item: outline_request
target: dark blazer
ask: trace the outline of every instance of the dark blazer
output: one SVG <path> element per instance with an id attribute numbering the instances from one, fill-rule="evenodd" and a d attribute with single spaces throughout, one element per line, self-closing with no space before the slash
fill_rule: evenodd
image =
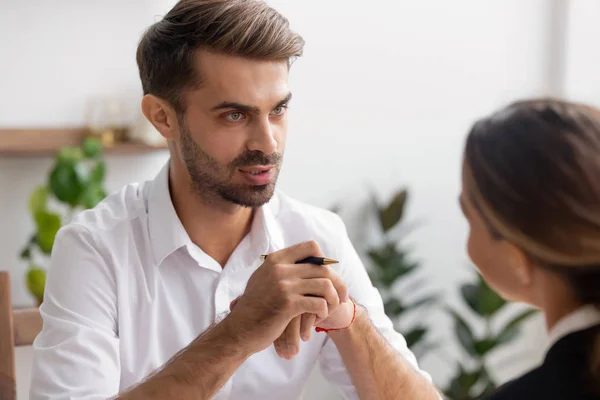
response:
<path id="1" fill-rule="evenodd" d="M 521 377 L 509 382 L 502 386 L 493 394 L 485 398 L 486 400 L 600 400 L 600 381 L 593 382 L 590 371 L 590 357 L 596 337 L 600 332 L 600 324 L 590 328 L 572 333 L 558 340 L 549 350 L 542 365 Z"/>

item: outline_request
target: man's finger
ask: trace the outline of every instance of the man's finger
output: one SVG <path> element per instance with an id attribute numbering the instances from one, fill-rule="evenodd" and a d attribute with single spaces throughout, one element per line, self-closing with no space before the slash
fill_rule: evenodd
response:
<path id="1" fill-rule="evenodd" d="M 341 277 L 341 276 L 334 272 L 329 278 L 331 281 L 334 287 L 337 292 L 340 302 L 345 302 L 349 300 L 349 295 L 347 287 L 345 282 Z"/>
<path id="2" fill-rule="evenodd" d="M 299 351 L 300 343 L 300 334 L 301 316 L 296 316 L 290 323 L 287 328 L 285 332 L 287 345 L 288 359 L 292 359 Z"/>
<path id="3" fill-rule="evenodd" d="M 230 304 L 230 311 L 232 311 L 239 301 L 239 297 L 237 297 L 237 298 L 233 300 Z"/>
<path id="4" fill-rule="evenodd" d="M 318 278 L 316 279 L 301 279 L 296 282 L 294 291 L 302 295 L 316 296 L 324 298 L 330 306 L 334 308 L 338 306 L 341 300 L 338 295 L 338 293 L 331 280 L 324 278 Z"/>
<path id="5" fill-rule="evenodd" d="M 303 259 L 311 256 L 318 257 L 324 257 L 323 253 L 318 245 L 315 241 L 307 241 L 278 251 L 268 255 L 268 261 L 281 264 L 293 264 Z"/>
<path id="6" fill-rule="evenodd" d="M 285 358 L 289 360 L 293 358 L 299 351 L 300 341 L 300 330 L 301 316 L 297 316 L 292 319 L 281 336 L 281 337 L 276 340 L 279 341 L 279 346 L 276 347 L 279 356 Z"/>
<path id="7" fill-rule="evenodd" d="M 311 335 L 312 329 L 316 321 L 317 316 L 314 314 L 308 314 L 306 313 L 301 316 L 300 336 L 302 340 L 306 342 L 310 339 Z"/>
<path id="8" fill-rule="evenodd" d="M 276 339 L 274 343 L 273 343 L 275 350 L 279 357 L 286 358 L 284 357 L 285 353 L 282 347 L 285 345 L 284 341 L 285 335 L 284 337 L 285 331 L 280 337 Z"/>
<path id="9" fill-rule="evenodd" d="M 322 266 L 310 264 L 297 264 L 286 267 L 286 274 L 290 274 L 302 279 L 326 278 L 331 281 L 336 291 L 341 302 L 347 301 L 349 300 L 347 287 L 344 281 L 339 274 L 334 271 L 330 266 Z"/>
<path id="10" fill-rule="evenodd" d="M 316 314 L 317 318 L 321 320 L 326 319 L 329 315 L 329 309 L 327 301 L 323 298 L 320 297 L 302 296 L 295 304 L 296 309 L 295 311 L 297 316 L 306 313 Z"/>

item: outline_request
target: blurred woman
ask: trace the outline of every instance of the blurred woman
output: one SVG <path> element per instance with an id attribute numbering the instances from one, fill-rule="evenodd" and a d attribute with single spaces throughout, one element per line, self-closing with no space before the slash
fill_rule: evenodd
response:
<path id="1" fill-rule="evenodd" d="M 506 299 L 525 302 L 543 310 L 551 344 L 542 365 L 502 387 L 487 400 L 552 399 L 579 400 L 600 399 L 600 111 L 587 106 L 552 100 L 533 100 L 516 103 L 475 123 L 468 137 L 464 156 L 462 193 L 459 201 L 470 226 L 468 253 L 485 280 Z"/>

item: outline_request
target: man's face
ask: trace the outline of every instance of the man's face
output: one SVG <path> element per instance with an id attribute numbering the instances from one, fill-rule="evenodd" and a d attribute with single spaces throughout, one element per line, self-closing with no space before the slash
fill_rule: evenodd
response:
<path id="1" fill-rule="evenodd" d="M 287 83 L 288 77 L 288 66 L 286 61 L 269 62 L 245 59 L 199 50 L 197 56 L 195 66 L 202 82 L 201 88 L 185 94 L 186 113 L 178 117 L 180 135 L 176 143 L 182 159 L 189 173 L 194 191 L 203 198 L 212 200 L 219 199 L 247 207 L 258 207 L 269 201 L 274 192 L 276 182 L 281 166 L 287 130 L 287 105 L 291 97 Z"/>

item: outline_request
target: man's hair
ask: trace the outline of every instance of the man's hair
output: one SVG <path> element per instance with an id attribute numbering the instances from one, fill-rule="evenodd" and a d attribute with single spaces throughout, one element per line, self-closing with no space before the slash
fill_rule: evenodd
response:
<path id="1" fill-rule="evenodd" d="M 143 35 L 138 46 L 136 57 L 144 94 L 153 94 L 168 101 L 177 111 L 186 110 L 182 95 L 185 91 L 199 87 L 202 81 L 193 67 L 196 51 L 200 49 L 258 60 L 291 62 L 302 55 L 304 44 L 302 37 L 290 30 L 288 20 L 264 2 L 257 0 L 180 0 L 162 20 L 152 25 Z"/>

